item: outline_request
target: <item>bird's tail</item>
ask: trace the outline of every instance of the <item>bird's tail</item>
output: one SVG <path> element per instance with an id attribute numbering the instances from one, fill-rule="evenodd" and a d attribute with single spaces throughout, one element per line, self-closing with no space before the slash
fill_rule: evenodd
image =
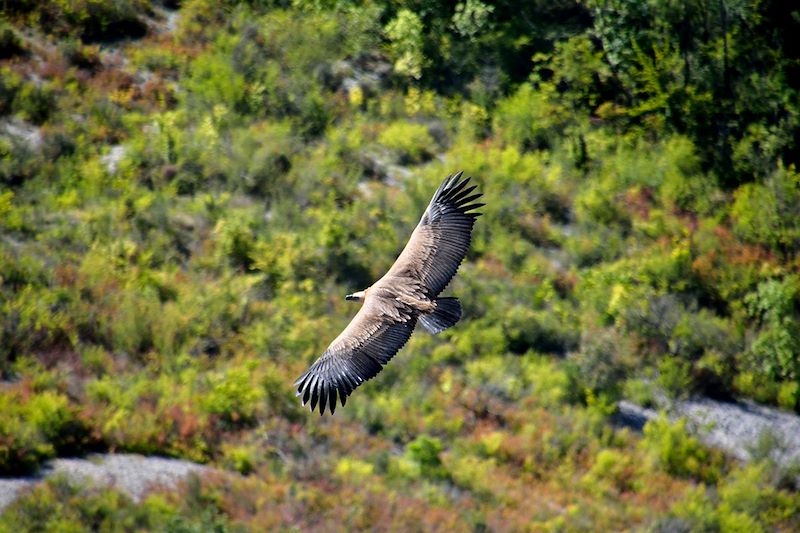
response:
<path id="1" fill-rule="evenodd" d="M 462 311 L 461 305 L 458 299 L 453 297 L 435 298 L 436 308 L 431 314 L 424 314 L 419 317 L 419 321 L 426 330 L 433 334 L 437 334 L 458 322 L 461 317 Z"/>

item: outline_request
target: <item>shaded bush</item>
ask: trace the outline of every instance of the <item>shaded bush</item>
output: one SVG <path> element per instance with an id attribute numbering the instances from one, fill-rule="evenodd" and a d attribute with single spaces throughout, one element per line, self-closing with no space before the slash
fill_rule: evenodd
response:
<path id="1" fill-rule="evenodd" d="M 612 330 L 598 330 L 596 331 L 584 331 L 582 335 L 579 350 L 568 354 L 568 360 L 575 368 L 580 384 L 591 391 L 616 393 L 628 371 L 627 358 L 631 356 L 626 353 L 627 348 L 617 333 Z"/>
<path id="2" fill-rule="evenodd" d="M 24 83 L 19 88 L 14 97 L 11 107 L 20 117 L 35 124 L 39 125 L 45 122 L 50 116 L 53 110 L 55 102 L 55 95 L 50 87 L 46 85 L 37 86 L 35 83 Z"/>
<path id="3" fill-rule="evenodd" d="M 26 48 L 14 29 L 3 20 L 0 20 L 0 59 L 6 59 L 21 55 L 26 52 Z"/>

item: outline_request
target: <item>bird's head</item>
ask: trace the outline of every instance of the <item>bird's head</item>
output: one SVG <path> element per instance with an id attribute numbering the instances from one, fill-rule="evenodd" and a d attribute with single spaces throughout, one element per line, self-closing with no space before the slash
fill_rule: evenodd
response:
<path id="1" fill-rule="evenodd" d="M 353 301 L 363 302 L 366 295 L 366 290 L 362 290 L 351 294 L 346 295 L 346 300 Z"/>

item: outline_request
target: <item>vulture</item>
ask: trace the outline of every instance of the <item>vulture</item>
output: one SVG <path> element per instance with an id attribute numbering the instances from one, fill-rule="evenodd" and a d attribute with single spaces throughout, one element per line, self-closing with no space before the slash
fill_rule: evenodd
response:
<path id="1" fill-rule="evenodd" d="M 454 276 L 468 249 L 475 220 L 481 213 L 473 211 L 486 204 L 474 202 L 483 195 L 475 191 L 476 185 L 467 186 L 471 178 L 462 179 L 462 171 L 446 178 L 437 189 L 405 247 L 386 274 L 370 287 L 346 296 L 347 300 L 361 302 L 361 308 L 349 324 L 324 352 L 294 384 L 304 406 L 309 402 L 312 413 L 318 405 L 321 417 L 328 408 L 333 415 L 338 397 L 343 407 L 349 395 L 364 382 L 374 377 L 407 342 L 418 322 L 431 334 L 437 334 L 455 324 L 461 317 L 461 305 L 456 297 L 438 297 Z"/>

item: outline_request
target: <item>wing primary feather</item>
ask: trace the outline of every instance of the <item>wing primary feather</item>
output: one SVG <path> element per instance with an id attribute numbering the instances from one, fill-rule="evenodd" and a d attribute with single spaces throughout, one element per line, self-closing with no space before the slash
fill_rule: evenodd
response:
<path id="1" fill-rule="evenodd" d="M 468 187 L 452 197 L 451 201 L 456 204 L 464 203 L 464 198 L 475 190 L 478 187 L 475 185 Z M 479 193 L 477 195 L 479 196 L 483 193 Z"/>
<path id="2" fill-rule="evenodd" d="M 341 379 L 342 386 L 340 389 L 340 396 L 349 396 L 353 392 L 354 388 L 352 383 L 346 373 L 346 370 L 342 370 Z"/>
<path id="3" fill-rule="evenodd" d="M 311 396 L 310 409 L 312 413 L 315 410 L 317 403 L 319 399 L 319 394 L 318 389 L 316 386 L 313 390 L 312 388 Z"/>
<path id="4" fill-rule="evenodd" d="M 459 193 L 469 182 L 471 178 L 469 177 L 457 183 L 452 187 L 448 188 L 446 195 L 448 200 L 451 199 Z"/>
<path id="5" fill-rule="evenodd" d="M 329 393 L 329 407 L 331 414 L 334 414 L 336 408 L 337 396 L 337 388 L 333 387 L 332 387 Z"/>
<path id="6" fill-rule="evenodd" d="M 358 372 L 348 376 L 350 379 L 354 389 L 356 388 L 366 380 L 364 376 L 363 371 L 358 371 Z"/>
<path id="7" fill-rule="evenodd" d="M 359 383 L 359 380 L 363 380 L 359 374 L 358 376 L 358 371 L 352 363 L 353 362 L 349 362 L 345 364 L 344 377 L 350 385 L 351 391 L 356 389 Z"/>
<path id="8" fill-rule="evenodd" d="M 351 365 L 357 369 L 356 374 L 362 382 L 368 379 L 369 374 L 367 369 L 365 365 L 357 358 L 353 358 L 350 362 Z"/>
<path id="9" fill-rule="evenodd" d="M 304 400 L 303 405 L 305 405 L 310 399 L 314 392 L 318 378 L 317 374 L 311 374 L 309 379 L 306 383 L 306 388 L 304 396 Z"/>
<path id="10" fill-rule="evenodd" d="M 328 387 L 326 382 L 323 382 L 320 388 L 320 396 L 319 400 L 320 410 L 320 417 L 325 413 L 326 408 L 328 393 Z M 313 412 L 313 407 L 312 410 Z"/>
<path id="11" fill-rule="evenodd" d="M 437 189 L 432 198 L 430 205 L 433 205 L 447 187 L 453 177 L 454 176 L 448 176 L 440 185 Z"/>
<path id="12" fill-rule="evenodd" d="M 485 203 L 475 203 L 473 204 L 467 205 L 462 207 L 462 210 L 465 212 L 470 210 L 477 209 L 486 205 Z"/>
<path id="13" fill-rule="evenodd" d="M 459 179 L 463 176 L 463 171 L 459 171 L 454 174 L 448 177 L 446 184 L 443 188 L 443 190 L 448 190 L 453 184 L 458 183 Z"/>
<path id="14" fill-rule="evenodd" d="M 481 197 L 483 195 L 480 193 L 469 196 L 465 197 L 464 197 L 459 200 L 459 207 L 464 208 L 460 206 L 462 206 L 474 201 Z"/>
<path id="15" fill-rule="evenodd" d="M 459 171 L 452 175 L 452 179 L 451 184 L 456 183 L 461 179 L 463 175 L 463 171 Z"/>
<path id="16" fill-rule="evenodd" d="M 307 373 L 300 377 L 295 383 L 295 386 L 297 386 L 297 389 L 296 396 L 300 396 L 303 392 L 305 383 L 308 377 L 308 373 Z"/>
<path id="17" fill-rule="evenodd" d="M 316 387 L 320 378 L 319 371 L 318 369 L 314 369 L 314 373 L 312 374 L 307 386 L 313 391 Z"/>
<path id="18" fill-rule="evenodd" d="M 349 389 L 349 384 L 345 378 L 345 370 L 343 365 L 340 364 L 335 366 L 336 376 L 335 383 L 341 394 L 345 391 L 351 392 Z"/>

